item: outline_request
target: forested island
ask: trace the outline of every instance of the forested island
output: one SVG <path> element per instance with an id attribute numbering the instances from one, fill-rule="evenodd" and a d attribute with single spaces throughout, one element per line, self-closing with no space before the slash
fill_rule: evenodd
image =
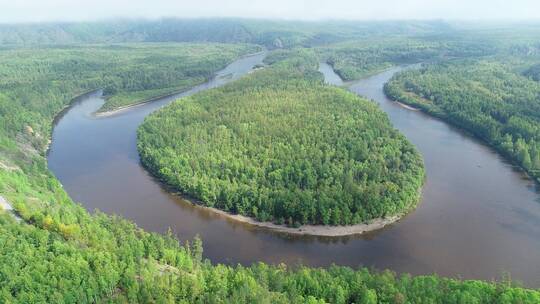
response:
<path id="1" fill-rule="evenodd" d="M 290 56 L 227 86 L 182 99 L 148 117 L 138 131 L 140 156 L 146 167 L 169 184 L 201 201 L 204 205 L 266 221 L 297 227 L 301 225 L 350 225 L 404 213 L 418 202 L 424 175 L 422 159 L 414 147 L 391 126 L 385 114 L 372 103 L 344 90 L 324 85 L 317 71 L 318 61 L 313 53 L 292 51 Z M 277 55 L 267 58 L 271 62 L 282 56 Z"/>
<path id="2" fill-rule="evenodd" d="M 385 87 L 385 91 L 391 98 L 412 106 L 417 107 L 431 114 L 444 119 L 464 129 L 490 144 L 503 154 L 518 164 L 540 182 L 540 110 L 538 99 L 540 94 L 540 84 L 536 79 L 538 66 L 531 64 L 537 56 L 513 56 L 460 60 L 428 65 L 418 70 L 410 70 L 396 75 Z"/>
<path id="3" fill-rule="evenodd" d="M 0 196 L 12 205 L 21 222 L 0 209 L 0 303 L 433 303 L 540 303 L 540 291 L 521 287 L 508 279 L 499 282 L 398 274 L 388 270 L 334 266 L 325 268 L 278 264 L 226 265 L 203 259 L 203 240 L 181 241 L 172 234 L 149 233 L 121 216 L 90 212 L 72 200 L 48 168 L 45 156 L 54 118 L 79 94 L 103 88 L 110 99 L 105 111 L 187 88 L 202 82 L 233 59 L 265 48 L 312 48 L 295 61 L 282 60 L 290 56 L 286 50 L 268 58 L 268 67 L 230 85 L 182 100 L 151 117 L 141 130 L 141 151 L 150 169 L 177 184 L 173 174 L 177 166 L 194 166 L 200 174 L 185 182 L 204 201 L 233 212 L 242 212 L 262 220 L 274 220 L 289 224 L 349 224 L 405 211 L 416 204 L 423 174 L 420 156 L 406 139 L 391 127 L 385 115 L 373 104 L 337 88 L 325 85 L 315 69 L 317 60 L 330 58 L 328 51 L 343 48 L 342 44 L 385 36 L 402 36 L 455 40 L 459 33 L 442 22 L 324 22 L 320 23 L 236 20 L 169 20 L 0 26 Z M 510 96 L 519 106 L 501 103 L 500 118 L 508 117 L 506 124 L 495 128 L 521 152 L 527 149 L 533 165 L 531 140 L 537 141 L 534 116 L 525 109 L 534 105 L 523 84 L 536 91 L 533 64 L 524 66 L 519 75 L 502 67 L 474 63 L 473 70 L 486 79 L 503 86 L 520 79 Z M 403 61 L 399 58 L 379 60 L 377 65 L 355 63 L 354 72 L 346 72 L 346 67 L 361 57 L 348 50 L 342 56 L 347 63 L 333 63 L 345 78 L 355 78 Z M 252 193 L 250 181 L 262 182 L 261 189 L 278 187 L 277 199 L 291 198 L 297 203 L 281 210 L 263 204 L 261 193 Z M 273 153 L 274 158 L 261 164 L 255 153 Z M 217 192 L 221 176 L 237 183 L 221 183 L 229 192 Z M 445 66 L 410 73 L 438 74 Z M 460 81 L 470 75 L 458 65 L 455 69 Z M 192 158 L 176 158 L 180 147 L 188 150 Z M 483 102 L 466 112 L 475 117 L 476 107 L 488 108 Z M 478 78 L 465 87 L 472 90 L 484 78 Z M 466 40 L 465 45 L 475 50 L 478 41 Z M 169 147 L 152 152 L 150 143 Z M 394 53 L 381 44 L 375 52 Z M 176 134 L 178 122 L 190 127 Z M 279 144 L 270 145 L 267 136 L 273 136 Z M 307 211 L 298 203 L 311 201 Z M 180 135 L 186 142 L 169 141 Z M 154 143 L 144 132 L 153 131 Z M 160 159 L 178 161 L 161 164 Z M 290 119 L 301 115 L 305 121 Z M 434 58 L 422 55 L 414 59 Z M 484 113 L 480 118 L 491 121 Z M 150 129 L 159 122 L 158 130 Z M 483 87 L 478 94 L 487 94 Z M 261 128 L 271 123 L 273 128 Z M 320 186 L 321 193 L 312 190 Z"/>

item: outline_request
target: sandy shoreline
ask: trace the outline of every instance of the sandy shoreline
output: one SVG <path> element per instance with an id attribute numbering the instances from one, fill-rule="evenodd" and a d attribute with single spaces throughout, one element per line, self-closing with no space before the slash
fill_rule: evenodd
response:
<path id="1" fill-rule="evenodd" d="M 111 110 L 105 111 L 101 111 L 99 109 L 91 115 L 98 118 L 109 117 L 127 111 L 133 108 L 145 105 L 152 102 L 157 101 L 161 99 L 175 96 L 183 93 L 188 91 L 197 86 L 205 83 L 209 81 L 208 79 L 207 81 L 199 83 L 194 86 L 162 95 L 154 97 L 144 100 L 131 104 L 123 106 L 118 107 Z"/>
<path id="2" fill-rule="evenodd" d="M 123 106 L 118 107 L 111 110 L 105 111 L 100 111 L 100 109 L 93 113 L 93 117 L 107 117 L 115 115 L 136 107 L 142 106 L 149 103 L 165 98 L 171 97 L 188 91 L 194 87 L 203 84 L 209 81 L 206 81 L 191 87 L 180 90 L 175 91 L 170 93 L 154 97 L 144 100 L 131 104 Z"/>
<path id="3" fill-rule="evenodd" d="M 106 111 L 97 111 L 92 114 L 95 117 L 107 117 L 115 115 L 136 107 L 141 106 L 146 104 L 157 100 L 158 99 L 169 97 L 180 93 L 184 91 L 178 91 L 180 92 L 175 92 L 167 95 L 156 97 L 149 100 L 147 100 L 124 106 L 119 107 L 112 110 Z"/>
<path id="4" fill-rule="evenodd" d="M 196 207 L 219 215 L 229 220 L 261 228 L 267 229 L 271 231 L 288 234 L 297 235 L 335 237 L 358 235 L 377 230 L 394 223 L 401 219 L 405 213 L 403 214 L 382 218 L 374 219 L 366 223 L 344 226 L 314 225 L 304 225 L 297 228 L 280 225 L 269 222 L 261 222 L 249 217 L 237 214 L 232 214 L 216 208 L 206 206 L 196 203 L 180 194 L 176 194 L 184 200 Z"/>
<path id="5" fill-rule="evenodd" d="M 393 101 L 395 102 L 400 105 L 400 106 L 409 110 L 416 111 L 420 111 L 420 109 L 414 107 L 406 104 L 399 101 Z"/>
<path id="6" fill-rule="evenodd" d="M 213 211 L 224 215 L 227 217 L 240 222 L 245 223 L 259 227 L 266 228 L 275 231 L 289 234 L 302 235 L 321 236 L 334 237 L 356 235 L 380 229 L 397 221 L 402 217 L 398 216 L 394 216 L 386 218 L 380 218 L 370 221 L 370 223 L 360 224 L 345 226 L 306 225 L 297 228 L 284 226 L 285 225 L 279 225 L 269 222 L 259 222 L 251 218 L 245 216 L 229 214 L 223 211 L 217 209 Z"/>

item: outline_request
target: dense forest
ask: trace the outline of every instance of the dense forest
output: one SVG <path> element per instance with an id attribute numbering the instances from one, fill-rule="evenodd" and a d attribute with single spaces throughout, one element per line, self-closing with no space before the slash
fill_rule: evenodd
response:
<path id="1" fill-rule="evenodd" d="M 442 23 L 444 24 L 424 24 L 422 28 L 419 23 L 412 27 L 403 27 L 407 29 L 415 28 L 410 32 L 394 32 L 374 31 L 364 35 L 354 35 L 328 43 L 314 44 L 323 59 L 332 66 L 337 74 L 345 81 L 356 80 L 384 70 L 392 66 L 424 62 L 445 62 L 449 60 L 487 57 L 501 54 L 522 57 L 527 57 L 539 55 L 539 41 L 534 38 L 540 36 L 540 27 L 529 27 L 525 24 L 514 24 L 497 28 L 477 27 L 470 25 Z M 529 77 L 538 79 L 539 67 L 534 65 L 526 73 Z"/>
<path id="2" fill-rule="evenodd" d="M 254 43 L 270 48 L 307 47 L 348 40 L 355 38 L 360 39 L 378 36 L 429 35 L 449 33 L 453 31 L 449 24 L 439 21 L 391 21 L 379 22 L 333 21 L 307 22 L 303 21 L 284 21 L 222 18 L 188 19 L 166 18 L 157 20 L 132 20 L 95 22 L 55 23 L 41 24 L 37 26 L 30 24 L 19 24 L 15 25 L 5 24 L 0 24 L 0 45 L 9 46 L 52 45 L 59 45 L 89 43 L 164 42 L 209 42 L 232 43 Z"/>
<path id="3" fill-rule="evenodd" d="M 385 87 L 386 93 L 394 99 L 420 108 L 463 128 L 494 146 L 505 155 L 519 164 L 533 176 L 540 179 L 540 83 L 522 75 L 521 70 L 525 69 L 525 75 L 531 74 L 537 66 L 528 67 L 531 63 L 540 60 L 536 57 L 529 58 L 504 56 L 480 60 L 472 59 L 447 62 L 438 64 L 428 65 L 418 70 L 410 70 L 396 75 Z"/>
<path id="4" fill-rule="evenodd" d="M 47 48 L 8 49 L 0 52 L 0 85 L 1 91 L 0 112 L 4 113 L 2 132 L 19 132 L 27 125 L 36 133 L 32 140 L 41 139 L 41 143 L 48 139 L 50 118 L 58 112 L 74 96 L 89 90 L 103 88 L 108 98 L 102 110 L 108 110 L 134 103 L 153 97 L 185 89 L 208 79 L 216 71 L 224 67 L 236 57 L 259 50 L 256 46 L 245 45 L 201 44 L 148 44 L 144 45 L 131 44 L 127 45 L 55 47 Z"/>
<path id="5" fill-rule="evenodd" d="M 203 258 L 203 243 L 198 239 L 182 244 L 170 234 L 162 235 L 143 231 L 130 221 L 98 212 L 90 213 L 78 204 L 74 203 L 48 169 L 44 156 L 54 117 L 76 96 L 85 91 L 107 88 L 112 97 L 132 102 L 156 94 L 163 94 L 162 89 L 182 89 L 198 82 L 236 57 L 260 49 L 251 45 L 150 43 L 136 44 L 121 42 L 153 41 L 209 41 L 226 42 L 227 28 L 219 23 L 205 33 L 198 28 L 189 40 L 179 34 L 191 32 L 188 26 L 180 32 L 173 21 L 142 22 L 139 29 L 136 22 L 30 25 L 0 25 L 0 195 L 13 205 L 22 220 L 18 221 L 7 212 L 0 210 L 0 302 L 7 303 L 339 303 L 540 303 L 540 291 L 517 287 L 512 283 L 449 279 L 432 275 L 422 276 L 398 275 L 388 271 L 344 267 L 314 268 L 295 266 L 257 264 L 250 266 L 212 264 Z M 395 33 L 406 35 L 415 33 L 432 34 L 448 28 L 447 24 L 414 22 L 319 24 L 310 29 L 308 22 L 300 24 L 253 22 L 249 31 L 258 34 L 266 46 L 287 47 L 286 41 L 308 45 Z M 320 76 L 316 73 L 309 73 L 306 81 L 293 76 L 291 86 L 301 91 L 314 86 L 317 91 L 328 95 L 336 93 L 337 101 L 350 101 L 371 109 L 365 102 L 335 89 L 320 84 Z M 260 75 L 274 76 L 268 71 L 245 82 L 246 86 L 258 81 L 264 82 Z M 162 83 L 147 86 L 145 75 L 152 75 Z M 274 54 L 267 62 L 277 64 L 281 57 Z M 219 38 L 210 38 L 216 29 L 224 29 Z M 166 29 L 178 32 L 176 39 L 165 33 Z M 151 33 L 150 28 L 162 22 L 163 26 Z M 382 151 L 391 157 L 397 150 Z M 156 70 L 152 65 L 168 61 Z M 81 45 L 81 43 L 106 43 L 102 45 Z M 39 45 L 21 49 L 20 45 Z M 261 92 L 272 91 L 262 86 Z M 291 40 L 281 38 L 290 34 Z M 250 39 L 242 42 L 258 42 Z"/>
<path id="6" fill-rule="evenodd" d="M 495 44 L 487 40 L 472 41 L 445 37 L 388 37 L 365 40 L 350 40 L 319 47 L 318 49 L 321 54 L 343 80 L 355 80 L 381 71 L 394 65 L 407 64 L 429 61 L 442 60 L 446 58 L 480 56 L 492 54 L 497 50 Z"/>
<path id="7" fill-rule="evenodd" d="M 205 205 L 267 221 L 296 226 L 304 224 L 347 225 L 402 213 L 417 203 L 424 176 L 422 160 L 415 148 L 396 130 L 392 128 L 386 115 L 372 103 L 344 90 L 325 85 L 316 70 L 318 62 L 314 55 L 303 54 L 279 62 L 266 69 L 227 86 L 185 98 L 147 117 L 138 134 L 141 159 L 146 167 L 170 184 L 202 201 Z"/>
<path id="8" fill-rule="evenodd" d="M 540 81 L 540 63 L 538 64 L 536 64 L 528 68 L 524 73 L 524 75 L 530 78 L 535 81 Z"/>
<path id="9" fill-rule="evenodd" d="M 356 270 L 346 267 L 319 268 L 274 266 L 258 263 L 248 267 L 239 266 L 216 265 L 202 259 L 202 243 L 197 239 L 181 247 L 172 236 L 146 233 L 128 221 L 102 214 L 91 215 L 65 198 L 63 202 L 55 201 L 57 212 L 37 213 L 27 219 L 29 224 L 18 223 L 8 216 L 0 214 L 0 293 L 0 300 L 4 303 L 217 303 L 454 303 L 539 303 L 540 292 L 511 286 L 508 282 L 500 283 L 490 283 L 479 281 L 463 281 L 441 278 L 435 275 L 423 276 L 397 275 L 390 271 L 380 272 L 363 268 Z M 72 221 L 67 227 L 73 232 L 66 234 L 66 223 Z"/>

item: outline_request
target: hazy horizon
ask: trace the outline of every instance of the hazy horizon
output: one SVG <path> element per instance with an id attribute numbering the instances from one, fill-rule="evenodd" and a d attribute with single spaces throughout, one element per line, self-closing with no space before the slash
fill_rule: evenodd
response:
<path id="1" fill-rule="evenodd" d="M 109 20 L 117 18 L 126 19 L 155 19 L 172 17 L 183 18 L 233 18 L 278 19 L 313 21 L 324 20 L 347 20 L 370 21 L 393 20 L 442 20 L 493 21 L 540 21 L 540 2 L 532 0 L 516 0 L 511 2 L 499 0 L 452 0 L 433 1 L 423 0 L 412 0 L 405 2 L 397 0 L 382 0 L 375 2 L 347 0 L 336 0 L 332 1 L 312 0 L 290 1 L 282 0 L 266 1 L 232 0 L 226 1 L 200 0 L 195 3 L 191 1 L 157 0 L 151 2 L 140 0 L 124 0 L 114 1 L 96 0 L 91 3 L 87 2 L 63 0 L 53 0 L 47 1 L 31 0 L 11 1 L 1 0 L 0 23 L 68 22 Z"/>

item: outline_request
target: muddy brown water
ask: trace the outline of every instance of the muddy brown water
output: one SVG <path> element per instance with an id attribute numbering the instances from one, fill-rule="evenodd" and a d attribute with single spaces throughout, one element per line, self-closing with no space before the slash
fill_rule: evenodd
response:
<path id="1" fill-rule="evenodd" d="M 104 102 L 98 92 L 79 99 L 56 123 L 52 143 L 48 156 L 49 167 L 61 182 L 71 197 L 91 211 L 96 209 L 121 215 L 136 222 L 139 226 L 151 231 L 164 232 L 170 227 L 181 240 L 193 238 L 197 233 L 203 239 L 205 256 L 214 262 L 250 264 L 256 261 L 298 263 L 315 266 L 335 264 L 353 266 L 366 266 L 416 274 L 436 274 L 463 278 L 496 279 L 505 273 L 528 286 L 540 287 L 540 192 L 536 184 L 487 146 L 443 122 L 416 111 L 409 110 L 387 99 L 382 90 L 383 85 L 399 68 L 395 68 L 356 82 L 349 87 L 353 91 L 375 101 L 389 116 L 394 126 L 406 135 L 418 148 L 425 160 L 427 177 L 419 207 L 400 221 L 383 229 L 363 235 L 331 238 L 287 235 L 235 222 L 209 211 L 191 205 L 178 196 L 171 193 L 141 167 L 136 147 L 136 129 L 147 115 L 177 98 L 188 95 L 232 81 L 247 73 L 264 58 L 264 53 L 238 60 L 219 72 L 214 79 L 187 92 L 129 109 L 113 116 L 96 118 L 92 115 Z M 340 80 L 329 66 L 322 64 L 320 68 L 328 82 L 340 84 Z"/>

